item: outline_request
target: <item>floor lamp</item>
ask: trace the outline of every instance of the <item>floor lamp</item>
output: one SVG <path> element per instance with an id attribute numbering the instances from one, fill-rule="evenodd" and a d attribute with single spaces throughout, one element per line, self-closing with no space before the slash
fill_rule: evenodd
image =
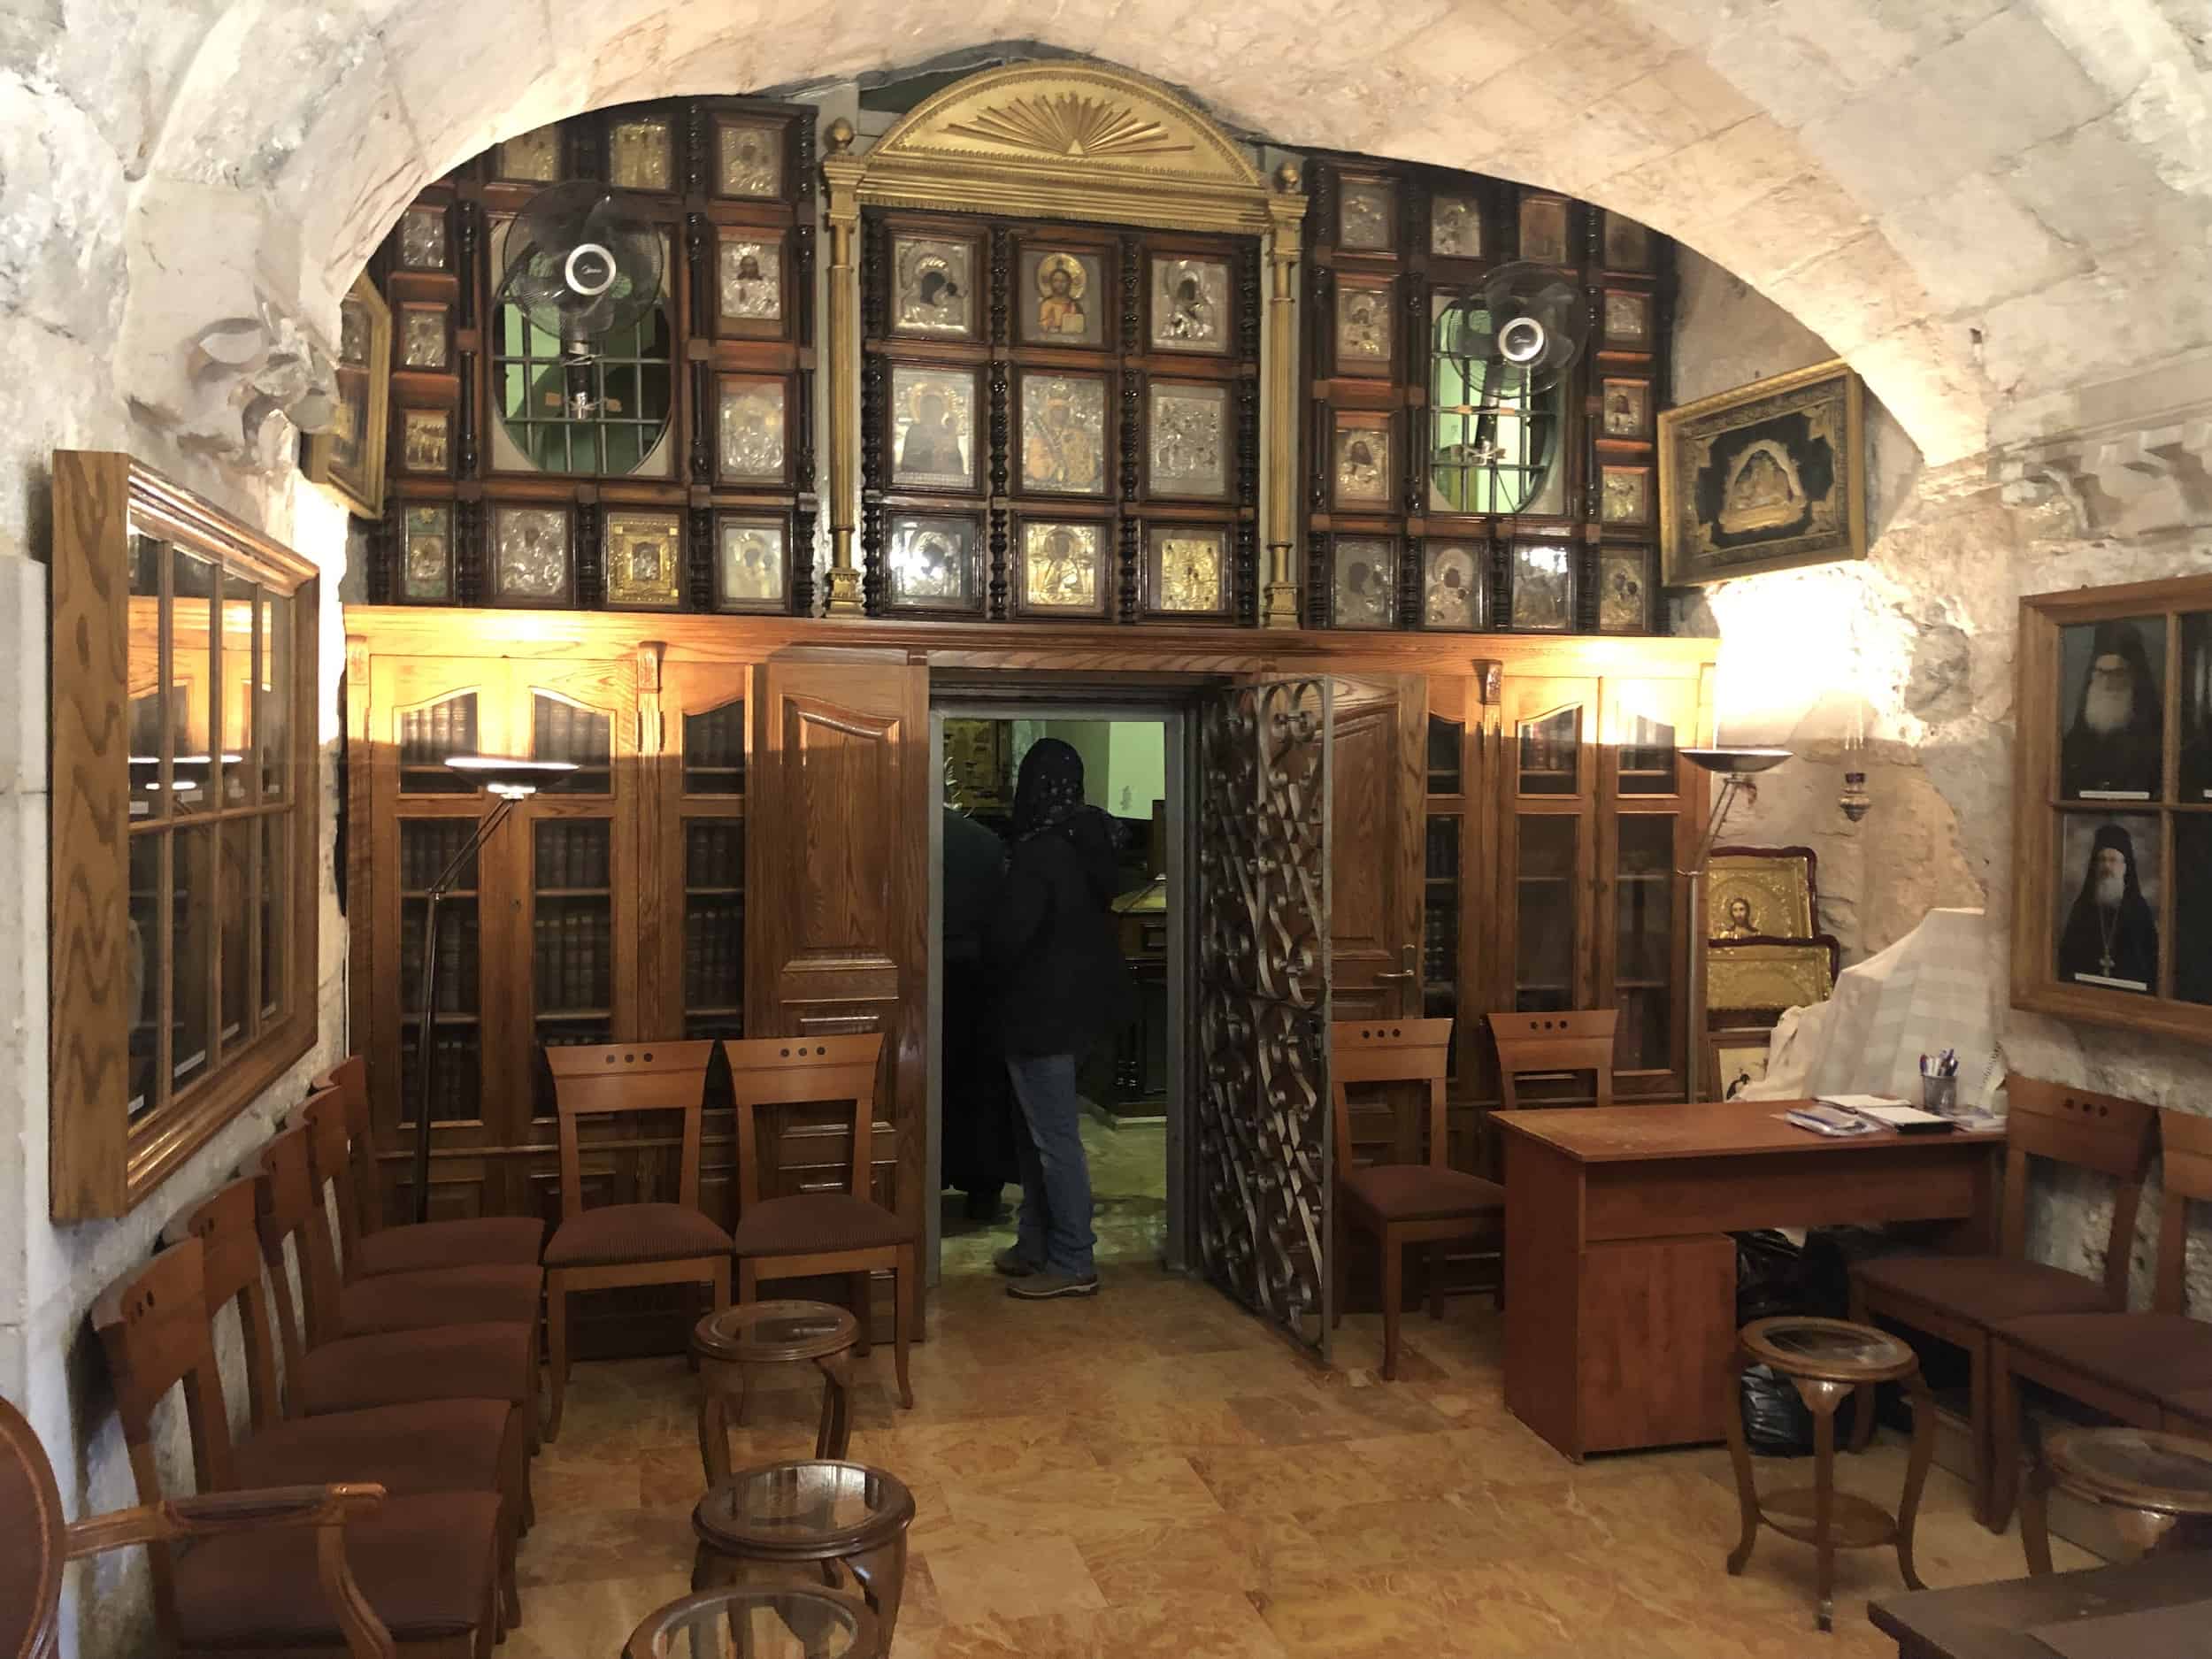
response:
<path id="1" fill-rule="evenodd" d="M 444 764 L 494 799 L 469 837 L 426 890 L 417 1073 L 415 1092 L 414 1204 L 416 1222 L 429 1219 L 429 1167 L 432 1140 L 431 1108 L 434 1094 L 437 1051 L 435 1020 L 440 949 L 438 921 L 441 904 L 476 854 L 517 804 L 557 777 L 576 771 L 574 762 L 474 756 L 448 757 Z"/>
<path id="2" fill-rule="evenodd" d="M 1687 972 L 1686 979 L 1694 1047 L 1689 1060 L 1693 1079 L 1702 1071 L 1708 1033 L 1703 977 L 1708 927 L 1702 899 L 1707 864 L 1727 815 L 1740 793 L 1756 795 L 1753 777 L 1792 757 L 1789 749 L 1773 748 L 1714 748 L 1682 749 L 1682 757 L 1720 780 L 1720 788 L 1689 869 L 1677 872 L 1688 879 Z M 1697 1081 L 1692 1081 L 1692 1095 L 1701 1091 Z"/>

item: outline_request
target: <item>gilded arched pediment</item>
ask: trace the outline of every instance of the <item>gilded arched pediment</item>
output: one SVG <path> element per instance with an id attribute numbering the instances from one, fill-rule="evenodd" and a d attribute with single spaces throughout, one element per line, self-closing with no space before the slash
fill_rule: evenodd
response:
<path id="1" fill-rule="evenodd" d="M 862 204 L 978 211 L 1195 229 L 1261 232 L 1269 227 L 1269 188 L 1240 145 L 1203 112 L 1164 87 L 1133 73 L 1084 61 L 1019 64 L 985 71 L 942 89 L 910 111 L 860 159 L 857 195 Z"/>

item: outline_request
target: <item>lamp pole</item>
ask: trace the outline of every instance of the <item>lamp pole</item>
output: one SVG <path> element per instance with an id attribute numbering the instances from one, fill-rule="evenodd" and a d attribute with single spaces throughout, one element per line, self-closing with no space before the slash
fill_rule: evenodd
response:
<path id="1" fill-rule="evenodd" d="M 1681 756 L 1720 780 L 1720 789 L 1688 869 L 1676 872 L 1689 882 L 1685 986 L 1692 1051 L 1688 1057 L 1691 1094 L 1700 1094 L 1707 1032 L 1703 980 L 1707 936 L 1703 895 L 1707 865 L 1724 824 L 1740 793 L 1756 795 L 1752 777 L 1791 757 L 1785 749 L 1683 749 Z"/>

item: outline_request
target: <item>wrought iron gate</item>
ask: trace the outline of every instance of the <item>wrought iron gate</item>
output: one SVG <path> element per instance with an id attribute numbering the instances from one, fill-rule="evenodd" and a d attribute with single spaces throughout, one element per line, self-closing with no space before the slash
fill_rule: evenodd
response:
<path id="1" fill-rule="evenodd" d="M 1202 716 L 1199 872 L 1201 1083 L 1197 1117 L 1197 1220 L 1201 1262 L 1214 1283 L 1325 1360 L 1330 1340 L 1333 1136 L 1325 1070 L 1328 995 L 1330 685 L 1310 678 L 1243 686 L 1208 695 Z"/>

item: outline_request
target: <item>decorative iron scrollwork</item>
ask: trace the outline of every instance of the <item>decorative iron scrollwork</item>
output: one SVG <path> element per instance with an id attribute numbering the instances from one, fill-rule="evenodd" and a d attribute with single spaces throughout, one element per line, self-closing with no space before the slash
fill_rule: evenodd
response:
<path id="1" fill-rule="evenodd" d="M 1202 1064 L 1198 1117 L 1200 1256 L 1205 1271 L 1225 1291 L 1325 1357 L 1329 1336 L 1330 1108 L 1322 1034 L 1328 1013 L 1328 683 L 1319 679 L 1239 687 L 1208 700 L 1202 722 L 1200 1013 Z"/>

